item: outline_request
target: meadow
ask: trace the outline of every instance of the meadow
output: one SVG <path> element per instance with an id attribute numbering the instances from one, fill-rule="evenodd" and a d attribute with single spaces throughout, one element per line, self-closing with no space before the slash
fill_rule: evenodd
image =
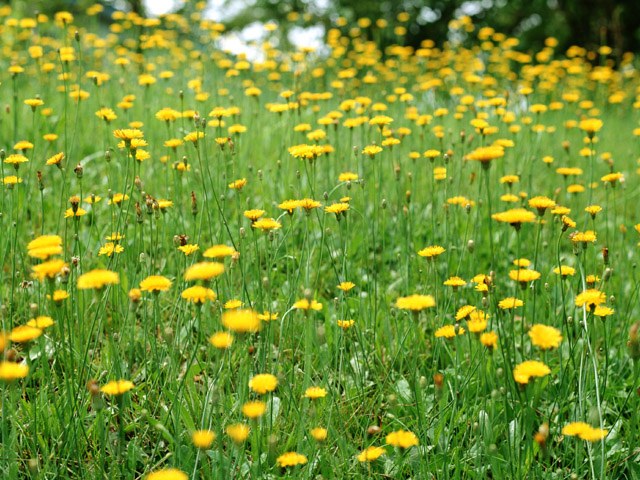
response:
<path id="1" fill-rule="evenodd" d="M 0 305 L 0 477 L 9 479 L 366 478 L 460 479 L 467 478 L 640 479 L 638 416 L 640 357 L 637 251 L 640 234 L 638 175 L 640 76 L 633 54 L 623 54 L 615 64 L 612 48 L 559 50 L 553 37 L 537 52 L 518 51 L 518 40 L 462 17 L 450 22 L 451 40 L 442 46 L 426 39 L 418 49 L 402 45 L 409 18 L 336 20 L 323 49 L 276 47 L 280 26 L 269 22 L 254 59 L 220 50 L 217 41 L 226 27 L 201 16 L 202 1 L 188 14 L 149 19 L 118 11 L 108 27 L 96 21 L 102 7 L 92 6 L 81 23 L 68 12 L 23 18 L 0 6 L 1 262 Z M 375 40 L 383 32 L 395 36 L 395 43 L 379 49 Z"/>

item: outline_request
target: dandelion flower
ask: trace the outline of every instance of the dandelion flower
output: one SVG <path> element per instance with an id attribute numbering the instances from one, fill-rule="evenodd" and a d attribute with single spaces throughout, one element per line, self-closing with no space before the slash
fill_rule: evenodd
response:
<path id="1" fill-rule="evenodd" d="M 295 452 L 288 452 L 279 456 L 276 460 L 278 466 L 284 468 L 294 466 L 307 464 L 308 460 L 305 455 Z"/>
<path id="2" fill-rule="evenodd" d="M 121 379 L 108 382 L 107 384 L 100 388 L 100 391 L 107 395 L 114 396 L 118 396 L 123 394 L 129 391 L 134 388 L 134 384 L 130 381 Z"/>
<path id="3" fill-rule="evenodd" d="M 79 277 L 77 283 L 78 289 L 100 289 L 107 285 L 118 284 L 120 280 L 118 273 L 112 271 L 101 269 L 95 269 L 84 274 Z"/>
<path id="4" fill-rule="evenodd" d="M 560 331 L 553 327 L 540 324 L 536 324 L 531 327 L 528 333 L 531 340 L 532 344 L 544 350 L 555 348 L 559 346 L 562 340 L 562 336 Z"/>
<path id="5" fill-rule="evenodd" d="M 259 374 L 252 377 L 249 382 L 249 388 L 254 392 L 260 394 L 265 394 L 271 392 L 275 390 L 278 384 L 278 380 L 274 375 L 270 374 Z"/>
<path id="6" fill-rule="evenodd" d="M 386 435 L 386 443 L 395 447 L 398 447 L 403 449 L 407 449 L 413 446 L 418 446 L 419 442 L 417 436 L 412 432 L 403 430 L 399 430 Z"/>
<path id="7" fill-rule="evenodd" d="M 195 447 L 201 449 L 206 449 L 210 448 L 212 444 L 216 437 L 216 435 L 213 431 L 209 430 L 197 430 L 192 433 L 192 442 Z"/>
<path id="8" fill-rule="evenodd" d="M 551 369 L 543 363 L 539 361 L 532 360 L 530 361 L 525 361 L 517 365 L 514 369 L 513 373 L 515 381 L 521 384 L 528 384 L 530 379 L 533 377 L 543 377 L 551 373 Z"/>

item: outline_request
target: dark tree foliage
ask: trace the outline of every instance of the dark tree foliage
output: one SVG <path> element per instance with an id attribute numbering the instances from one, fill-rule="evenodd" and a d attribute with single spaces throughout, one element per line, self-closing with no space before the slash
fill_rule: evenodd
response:
<path id="1" fill-rule="evenodd" d="M 225 5 L 235 12 L 239 3 L 245 7 L 229 18 L 223 11 L 228 29 L 239 30 L 251 23 L 274 19 L 285 26 L 292 24 L 308 26 L 320 23 L 328 27 L 339 15 L 347 19 L 347 30 L 360 18 L 368 18 L 374 21 L 382 18 L 393 24 L 400 12 L 409 12 L 408 30 L 404 40 L 407 44 L 415 46 L 428 37 L 441 45 L 448 39 L 448 22 L 463 13 L 470 13 L 476 25 L 493 27 L 498 31 L 519 38 L 521 50 L 539 50 L 548 36 L 558 38 L 560 48 L 578 45 L 593 49 L 606 44 L 614 49 L 614 55 L 620 56 L 624 51 L 640 51 L 640 0 L 376 0 L 226 0 Z M 68 10 L 80 17 L 89 5 L 93 4 L 96 0 L 43 0 L 19 1 L 10 2 L 20 13 L 38 11 L 51 14 L 57 10 Z M 97 0 L 105 6 L 101 19 L 107 23 L 114 8 L 123 8 L 144 15 L 144 0 Z M 384 45 L 398 40 L 392 36 L 371 35 L 372 39 Z M 291 11 L 301 14 L 292 20 Z"/>

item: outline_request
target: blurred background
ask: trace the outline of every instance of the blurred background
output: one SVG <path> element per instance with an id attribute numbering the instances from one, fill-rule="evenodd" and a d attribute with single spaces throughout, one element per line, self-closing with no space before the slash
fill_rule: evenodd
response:
<path id="1" fill-rule="evenodd" d="M 114 10 L 132 11 L 144 16 L 156 16 L 174 12 L 190 16 L 196 9 L 197 3 L 206 4 L 204 11 L 207 18 L 225 23 L 229 49 L 241 49 L 243 44 L 260 41 L 263 23 L 272 20 L 280 24 L 281 42 L 307 46 L 319 46 L 329 28 L 335 27 L 336 20 L 343 17 L 342 28 L 347 30 L 357 25 L 357 20 L 364 18 L 372 20 L 370 26 L 365 22 L 360 25 L 363 31 L 374 27 L 376 20 L 383 19 L 393 24 L 401 12 L 408 13 L 408 19 L 402 22 L 406 30 L 401 39 L 404 44 L 416 46 L 424 39 L 431 39 L 440 45 L 450 40 L 449 22 L 465 15 L 470 16 L 477 27 L 487 26 L 520 40 L 519 49 L 525 51 L 541 50 L 547 37 L 556 37 L 560 50 L 576 45 L 595 50 L 602 45 L 610 45 L 616 58 L 626 51 L 634 52 L 640 50 L 640 0 L 400 0 L 210 0 L 201 2 L 178 0 L 18 0 L 8 2 L 19 14 L 30 15 L 36 12 L 50 13 L 59 10 L 66 10 L 73 13 L 79 24 L 86 9 L 96 3 L 105 6 L 99 20 L 107 25 Z M 387 38 L 378 34 L 369 37 L 382 45 L 398 42 L 398 38 Z"/>

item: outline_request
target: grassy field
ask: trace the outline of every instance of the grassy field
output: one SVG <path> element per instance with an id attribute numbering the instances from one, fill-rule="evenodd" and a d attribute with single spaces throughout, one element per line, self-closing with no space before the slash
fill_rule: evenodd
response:
<path id="1" fill-rule="evenodd" d="M 638 415 L 640 359 L 637 247 L 640 235 L 638 172 L 640 77 L 631 54 L 614 69 L 610 49 L 556 51 L 553 37 L 540 52 L 522 53 L 516 40 L 462 18 L 451 23 L 452 42 L 440 48 L 426 39 L 418 50 L 402 46 L 406 18 L 343 23 L 329 31 L 326 51 L 276 49 L 277 25 L 265 24 L 267 38 L 252 61 L 220 50 L 216 41 L 225 26 L 201 18 L 198 11 L 150 20 L 119 12 L 108 29 L 98 24 L 92 7 L 88 21 L 75 21 L 68 13 L 22 19 L 1 7 L 0 113 L 1 203 L 0 476 L 7 479 L 364 478 L 460 479 L 465 478 L 640 479 Z M 383 33 L 396 36 L 396 44 L 379 51 L 373 41 Z"/>

